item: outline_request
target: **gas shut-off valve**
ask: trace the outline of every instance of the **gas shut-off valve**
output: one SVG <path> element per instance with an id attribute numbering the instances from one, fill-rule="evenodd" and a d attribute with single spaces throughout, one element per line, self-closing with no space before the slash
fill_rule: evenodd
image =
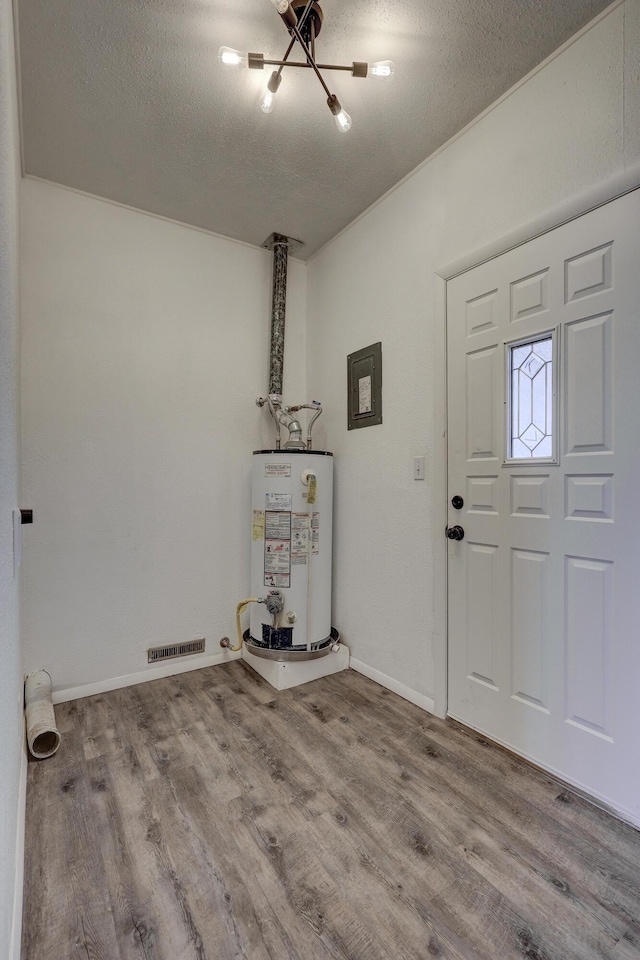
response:
<path id="1" fill-rule="evenodd" d="M 279 615 L 284 610 L 285 602 L 285 597 L 282 591 L 276 589 L 269 591 L 268 595 L 263 599 L 268 611 L 273 618 L 274 628 L 277 624 Z M 286 612 L 285 619 L 288 624 L 293 625 L 297 620 L 297 614 L 291 610 Z"/>
<path id="2" fill-rule="evenodd" d="M 282 612 L 285 602 L 283 593 L 279 590 L 270 590 L 268 594 L 263 601 L 265 604 L 270 615 L 274 617 L 274 621 L 278 614 Z"/>

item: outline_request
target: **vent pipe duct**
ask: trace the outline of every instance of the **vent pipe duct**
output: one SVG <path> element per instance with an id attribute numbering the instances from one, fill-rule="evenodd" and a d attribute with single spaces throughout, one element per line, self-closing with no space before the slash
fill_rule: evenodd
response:
<path id="1" fill-rule="evenodd" d="M 262 246 L 273 251 L 273 277 L 269 364 L 269 381 L 268 396 L 282 396 L 283 388 L 283 379 L 287 278 L 288 255 L 290 243 L 289 238 L 274 232 Z"/>
<path id="2" fill-rule="evenodd" d="M 280 426 L 284 425 L 289 430 L 289 438 L 286 444 L 287 448 L 305 449 L 310 446 L 311 428 L 313 422 L 321 412 L 321 404 L 317 403 L 300 405 L 293 407 L 283 406 L 283 381 L 288 254 L 291 249 L 302 245 L 300 241 L 295 240 L 274 232 L 261 246 L 273 251 L 273 271 L 269 366 L 269 387 L 267 397 L 257 399 L 256 404 L 261 407 L 267 404 L 276 425 L 276 449 L 280 449 Z M 309 425 L 307 443 L 302 438 L 302 428 L 299 421 L 291 416 L 291 412 L 309 408 L 316 412 Z"/>

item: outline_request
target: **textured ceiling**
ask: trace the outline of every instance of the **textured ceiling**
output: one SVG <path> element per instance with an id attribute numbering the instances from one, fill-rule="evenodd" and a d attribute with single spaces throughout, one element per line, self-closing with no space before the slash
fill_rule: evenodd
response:
<path id="1" fill-rule="evenodd" d="M 25 173 L 30 174 L 257 245 L 275 230 L 306 243 L 296 255 L 305 259 L 605 7 L 610 0 L 322 0 L 326 20 L 317 47 L 318 60 L 333 63 L 391 58 L 397 66 L 392 83 L 355 79 L 345 72 L 325 75 L 354 121 L 349 134 L 338 133 L 319 83 L 309 70 L 285 70 L 274 113 L 265 116 L 257 107 L 269 73 L 223 66 L 216 58 L 222 44 L 280 59 L 289 40 L 283 23 L 267 0 L 18 0 L 18 10 Z"/>

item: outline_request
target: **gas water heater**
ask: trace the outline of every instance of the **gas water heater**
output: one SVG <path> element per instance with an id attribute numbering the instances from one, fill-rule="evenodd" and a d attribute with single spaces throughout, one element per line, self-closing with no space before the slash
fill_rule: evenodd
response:
<path id="1" fill-rule="evenodd" d="M 300 660 L 313 659 L 328 653 L 339 637 L 331 626 L 331 568 L 332 546 L 333 453 L 295 448 L 254 451 L 253 457 L 252 492 L 251 596 L 262 598 L 262 602 L 251 604 L 250 627 L 243 637 L 248 648 L 255 655 L 278 660 Z"/>
<path id="2" fill-rule="evenodd" d="M 237 642 L 232 646 L 228 637 L 221 638 L 221 645 L 236 653 L 242 649 L 258 657 L 273 661 L 306 661 L 323 657 L 334 649 L 341 659 L 334 669 L 323 670 L 328 662 L 307 668 L 302 665 L 287 670 L 287 678 L 297 673 L 296 684 L 348 667 L 348 657 L 331 622 L 332 513 L 333 503 L 333 453 L 313 449 L 312 429 L 323 408 L 319 401 L 285 406 L 282 395 L 287 261 L 289 248 L 299 242 L 274 233 L 263 245 L 274 253 L 272 311 L 269 368 L 269 393 L 255 401 L 258 406 L 268 408 L 275 426 L 275 442 L 272 449 L 258 450 L 253 453 L 251 524 L 251 596 L 236 605 Z M 271 683 L 278 674 L 277 688 L 281 689 L 286 663 L 262 664 Z M 301 410 L 310 411 L 305 439 L 298 414 Z M 243 633 L 240 615 L 250 607 L 250 626 Z M 282 446 L 281 433 L 283 426 L 288 432 L 288 438 Z"/>

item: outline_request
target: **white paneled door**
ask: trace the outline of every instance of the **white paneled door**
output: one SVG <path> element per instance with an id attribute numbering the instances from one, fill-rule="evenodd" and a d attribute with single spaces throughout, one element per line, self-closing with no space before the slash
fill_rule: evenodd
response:
<path id="1" fill-rule="evenodd" d="M 640 824 L 640 315 L 640 189 L 450 280 L 447 285 L 449 496 L 448 561 L 449 619 L 448 714 L 592 793 Z"/>

